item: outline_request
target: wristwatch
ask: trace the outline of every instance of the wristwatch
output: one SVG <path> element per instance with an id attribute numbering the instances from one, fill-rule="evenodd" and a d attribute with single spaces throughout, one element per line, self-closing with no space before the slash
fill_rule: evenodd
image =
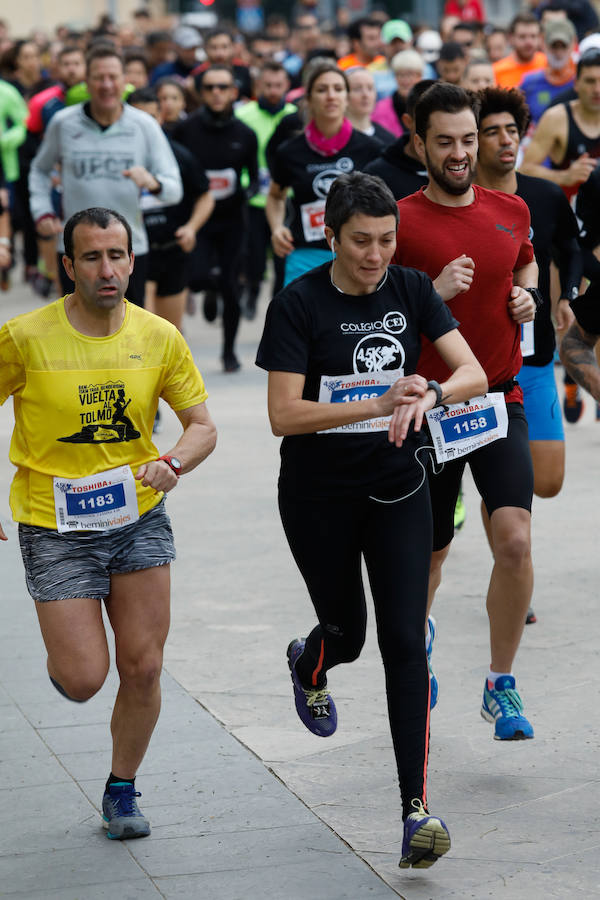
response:
<path id="1" fill-rule="evenodd" d="M 536 311 L 540 309 L 544 302 L 543 297 L 539 289 L 535 287 L 525 288 L 526 291 L 529 292 L 534 300 L 536 308 Z"/>
<path id="2" fill-rule="evenodd" d="M 443 393 L 442 389 L 439 383 L 435 380 L 431 380 L 427 382 L 427 388 L 433 391 L 436 395 L 436 400 L 434 406 L 440 406 L 442 401 Z"/>
<path id="3" fill-rule="evenodd" d="M 578 298 L 579 294 L 579 289 L 575 286 L 570 289 L 570 297 L 568 294 L 564 294 L 559 297 L 559 302 L 565 300 L 563 301 L 570 302 Z"/>
<path id="4" fill-rule="evenodd" d="M 157 461 L 164 461 L 171 469 L 178 478 L 181 474 L 182 465 L 180 460 L 174 456 L 164 455 L 159 457 Z"/>

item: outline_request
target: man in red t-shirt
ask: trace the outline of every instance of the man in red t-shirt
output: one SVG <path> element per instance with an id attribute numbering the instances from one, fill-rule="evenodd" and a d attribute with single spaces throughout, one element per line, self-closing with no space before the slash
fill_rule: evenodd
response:
<path id="1" fill-rule="evenodd" d="M 538 273 L 529 236 L 529 210 L 521 198 L 472 185 L 477 157 L 478 101 L 456 85 L 436 83 L 423 94 L 415 109 L 415 150 L 428 169 L 429 185 L 398 203 L 400 218 L 395 262 L 426 271 L 460 325 L 460 329 L 486 372 L 491 392 L 505 394 L 509 433 L 443 465 L 440 474 L 429 473 L 434 529 L 429 605 L 441 580 L 442 565 L 448 554 L 453 534 L 453 513 L 463 473 L 467 460 L 489 516 L 494 563 L 487 596 L 491 646 L 491 664 L 483 695 L 482 716 L 495 724 L 495 737 L 504 741 L 533 737 L 533 728 L 522 713 L 522 705 L 511 670 L 521 638 L 533 585 L 530 540 L 530 521 L 533 475 L 521 390 L 514 379 L 521 366 L 520 325 L 534 319 L 536 303 L 528 289 L 536 289 Z M 430 343 L 423 346 L 418 371 L 429 379 L 445 380 L 446 368 Z"/>

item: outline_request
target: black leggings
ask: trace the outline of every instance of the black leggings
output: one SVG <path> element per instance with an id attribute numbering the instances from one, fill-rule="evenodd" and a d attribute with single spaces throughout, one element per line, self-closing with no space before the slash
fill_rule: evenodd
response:
<path id="1" fill-rule="evenodd" d="M 239 271 L 241 259 L 244 223 L 244 219 L 239 218 L 223 227 L 217 227 L 210 222 L 198 232 L 192 265 L 193 270 L 191 286 L 194 291 L 211 285 L 210 269 L 215 263 L 219 269 L 216 286 L 220 293 L 223 301 L 223 356 L 233 353 L 240 317 L 239 294 Z"/>
<path id="2" fill-rule="evenodd" d="M 426 779 L 429 721 L 429 681 L 424 639 L 427 590 L 432 542 L 432 527 L 429 495 L 426 483 L 417 493 L 405 500 L 395 503 L 383 503 L 366 498 L 352 499 L 324 498 L 316 500 L 286 496 L 280 491 L 279 504 L 283 525 L 292 552 L 309 591 L 319 622 L 306 639 L 306 647 L 297 664 L 298 675 L 306 686 L 324 684 L 326 671 L 339 663 L 350 662 L 358 657 L 364 644 L 366 628 L 366 606 L 361 570 L 361 556 L 365 560 L 375 608 L 378 640 L 385 671 L 389 717 L 405 818 L 410 811 L 411 799 L 419 798 L 426 805 Z"/>

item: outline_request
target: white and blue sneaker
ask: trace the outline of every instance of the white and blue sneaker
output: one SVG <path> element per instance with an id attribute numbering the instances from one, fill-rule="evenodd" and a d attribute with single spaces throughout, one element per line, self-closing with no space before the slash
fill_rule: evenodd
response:
<path id="1" fill-rule="evenodd" d="M 495 724 L 494 740 L 518 740 L 531 739 L 535 736 L 533 728 L 523 713 L 523 703 L 515 685 L 515 678 L 510 675 L 502 675 L 496 679 L 494 687 L 490 689 L 486 677 L 481 710 L 481 716 L 487 721 Z"/>
<path id="2" fill-rule="evenodd" d="M 438 681 L 433 671 L 431 658 L 433 643 L 435 636 L 435 619 L 430 615 L 428 619 L 430 638 L 429 645 L 426 651 L 430 683 L 430 709 L 434 708 L 437 702 L 439 689 L 438 685 Z"/>
<path id="3" fill-rule="evenodd" d="M 151 830 L 149 821 L 141 812 L 138 807 L 136 798 L 141 796 L 140 792 L 136 791 L 134 785 L 128 782 L 117 782 L 109 785 L 108 790 L 104 795 L 102 804 L 103 816 L 103 825 L 107 830 L 107 838 L 121 840 L 146 836 L 150 834 Z"/>

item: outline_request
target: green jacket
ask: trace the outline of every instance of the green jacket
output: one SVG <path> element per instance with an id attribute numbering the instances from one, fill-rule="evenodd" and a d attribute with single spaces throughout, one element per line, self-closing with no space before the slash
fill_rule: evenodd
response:
<path id="1" fill-rule="evenodd" d="M 272 135 L 282 118 L 298 110 L 294 104 L 287 103 L 278 113 L 272 114 L 260 108 L 257 101 L 251 101 L 235 108 L 235 116 L 254 131 L 257 137 L 258 145 L 258 160 L 260 189 L 250 200 L 250 205 L 265 208 L 266 198 L 271 180 L 265 157 L 266 147 Z"/>
<path id="2" fill-rule="evenodd" d="M 26 127 L 25 123 L 28 115 L 28 108 L 18 90 L 4 80 L 0 80 L 0 156 L 5 182 L 13 182 L 19 179 L 18 147 L 26 140 Z"/>

